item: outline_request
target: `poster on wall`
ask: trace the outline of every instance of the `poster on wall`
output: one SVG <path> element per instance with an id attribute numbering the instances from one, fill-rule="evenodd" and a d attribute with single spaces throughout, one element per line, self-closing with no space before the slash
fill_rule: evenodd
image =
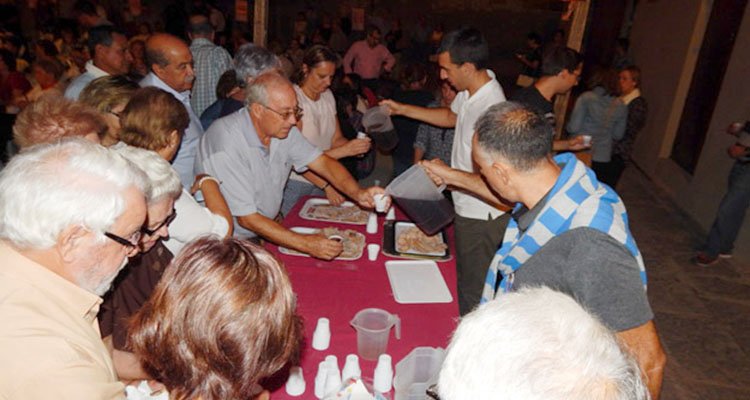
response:
<path id="1" fill-rule="evenodd" d="M 364 8 L 352 8 L 352 30 L 357 31 L 365 31 L 365 12 Z"/>
<path id="2" fill-rule="evenodd" d="M 248 15 L 248 4 L 247 0 L 235 0 L 235 20 L 238 22 L 249 22 Z"/>

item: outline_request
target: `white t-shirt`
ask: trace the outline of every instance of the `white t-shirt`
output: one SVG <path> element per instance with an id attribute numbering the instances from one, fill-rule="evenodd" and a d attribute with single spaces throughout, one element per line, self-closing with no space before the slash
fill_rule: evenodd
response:
<path id="1" fill-rule="evenodd" d="M 323 151 L 329 150 L 332 146 L 332 142 L 336 127 L 336 105 L 334 96 L 330 90 L 327 90 L 321 94 L 318 100 L 313 100 L 308 97 L 298 85 L 294 85 L 294 89 L 297 95 L 298 105 L 303 110 L 302 125 L 301 133 L 309 142 Z M 307 180 L 295 172 L 291 172 L 290 178 L 294 180 L 307 182 Z"/>
<path id="2" fill-rule="evenodd" d="M 201 236 L 209 235 L 213 234 L 223 238 L 227 234 L 229 227 L 227 220 L 224 218 L 211 212 L 208 208 L 202 206 L 191 196 L 189 192 L 183 189 L 181 196 L 175 202 L 174 206 L 176 213 L 176 218 L 169 226 L 169 239 L 162 242 L 175 256 L 190 241 Z"/>
<path id="3" fill-rule="evenodd" d="M 504 93 L 493 72 L 487 69 L 488 74 L 492 79 L 480 88 L 473 96 L 469 97 L 469 91 L 465 90 L 458 93 L 451 105 L 451 109 L 457 116 L 451 159 L 452 168 L 476 174 L 472 158 L 472 140 L 475 132 L 474 127 L 476 121 L 490 106 L 507 100 Z M 493 219 L 505 212 L 490 205 L 472 194 L 455 190 L 451 192 L 456 213 L 462 217 L 483 220 L 487 220 L 489 214 Z"/>

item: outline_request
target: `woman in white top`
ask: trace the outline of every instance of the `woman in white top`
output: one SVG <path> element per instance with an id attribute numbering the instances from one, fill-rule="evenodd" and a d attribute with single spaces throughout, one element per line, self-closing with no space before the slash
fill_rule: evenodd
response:
<path id="1" fill-rule="evenodd" d="M 371 143 L 370 138 L 348 140 L 344 138 L 336 116 L 336 107 L 334 95 L 329 88 L 339 60 L 337 55 L 327 47 L 316 45 L 308 49 L 305 53 L 297 81 L 294 88 L 297 94 L 298 106 L 305 112 L 297 125 L 305 138 L 325 152 L 327 156 L 337 159 L 364 154 L 369 150 Z M 281 212 L 286 215 L 300 198 L 307 195 L 325 195 L 333 204 L 340 204 L 345 199 L 335 189 L 324 180 L 309 170 L 301 175 L 292 172 L 284 193 Z"/>
<path id="2" fill-rule="evenodd" d="M 182 134 L 189 124 L 189 117 L 183 105 L 169 93 L 154 87 L 145 87 L 137 90 L 122 112 L 120 140 L 130 145 L 154 151 L 168 161 L 172 161 L 179 147 Z M 230 210 L 220 191 L 219 182 L 213 177 L 200 176 L 193 187 L 193 192 L 201 190 L 207 207 L 199 205 L 191 194 L 183 189 L 182 194 L 176 201 L 174 205 L 176 216 L 169 228 L 170 237 L 162 243 L 176 256 L 185 244 L 198 237 L 212 234 L 221 237 L 227 237 L 232 235 L 233 222 Z"/>

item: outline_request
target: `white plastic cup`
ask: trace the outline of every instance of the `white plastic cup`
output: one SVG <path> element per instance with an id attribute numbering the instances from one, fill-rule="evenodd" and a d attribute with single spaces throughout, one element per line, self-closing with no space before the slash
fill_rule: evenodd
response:
<path id="1" fill-rule="evenodd" d="M 285 388 L 286 392 L 291 396 L 296 397 L 301 395 L 305 392 L 306 388 L 306 384 L 304 378 L 302 368 L 298 366 L 291 368 L 289 377 L 286 383 Z"/>
<path id="2" fill-rule="evenodd" d="M 342 371 L 342 380 L 345 382 L 352 378 L 360 378 L 362 373 L 359 363 L 359 357 L 355 354 L 347 354 L 345 365 Z"/>
<path id="3" fill-rule="evenodd" d="M 376 194 L 372 196 L 375 204 L 375 208 L 377 212 L 382 213 L 386 212 L 387 198 L 388 197 L 384 194 Z"/>
<path id="4" fill-rule="evenodd" d="M 333 395 L 338 392 L 341 386 L 342 382 L 341 374 L 338 365 L 337 359 L 335 355 L 330 355 L 325 358 L 327 373 L 325 381 L 325 391 L 324 389 L 325 396 L 329 396 Z"/>
<path id="5" fill-rule="evenodd" d="M 370 213 L 368 219 L 366 226 L 366 232 L 369 234 L 373 234 L 377 233 L 378 227 L 377 215 L 374 213 Z"/>
<path id="6" fill-rule="evenodd" d="M 329 368 L 329 364 L 325 361 L 320 361 L 318 369 L 314 383 L 314 394 L 318 399 L 322 399 L 325 395 L 325 386 L 328 374 Z"/>
<path id="7" fill-rule="evenodd" d="M 592 137 L 591 135 L 582 135 L 583 139 L 583 145 L 585 146 L 589 146 L 591 145 Z"/>
<path id="8" fill-rule="evenodd" d="M 395 212 L 395 208 L 392 204 L 388 211 L 386 216 L 386 220 L 391 221 L 395 220 L 396 219 Z"/>
<path id="9" fill-rule="evenodd" d="M 331 336 L 330 327 L 330 322 L 328 318 L 319 318 L 315 329 L 313 335 L 312 345 L 313 349 L 321 351 L 329 348 Z"/>
<path id="10" fill-rule="evenodd" d="M 375 261 L 378 257 L 379 252 L 381 247 L 377 244 L 368 244 L 367 249 L 368 255 L 368 259 L 371 261 Z"/>
<path id="11" fill-rule="evenodd" d="M 393 377 L 392 359 L 390 355 L 386 354 L 381 354 L 378 358 L 378 362 L 374 372 L 373 383 L 373 388 L 380 393 L 386 393 L 390 391 L 392 387 Z"/>
<path id="12" fill-rule="evenodd" d="M 369 136 L 364 132 L 360 132 L 362 131 L 358 132 L 356 138 L 359 139 L 365 139 Z"/>

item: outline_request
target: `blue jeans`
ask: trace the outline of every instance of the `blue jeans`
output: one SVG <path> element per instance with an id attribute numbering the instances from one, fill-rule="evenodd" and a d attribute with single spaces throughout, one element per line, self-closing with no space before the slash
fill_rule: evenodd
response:
<path id="1" fill-rule="evenodd" d="M 716 256 L 719 254 L 731 254 L 736 239 L 743 222 L 746 211 L 750 202 L 750 163 L 746 162 L 744 163 L 736 162 L 729 175 L 729 183 L 728 190 L 721 202 L 716 217 L 710 230 L 704 251 L 708 256 Z"/>

